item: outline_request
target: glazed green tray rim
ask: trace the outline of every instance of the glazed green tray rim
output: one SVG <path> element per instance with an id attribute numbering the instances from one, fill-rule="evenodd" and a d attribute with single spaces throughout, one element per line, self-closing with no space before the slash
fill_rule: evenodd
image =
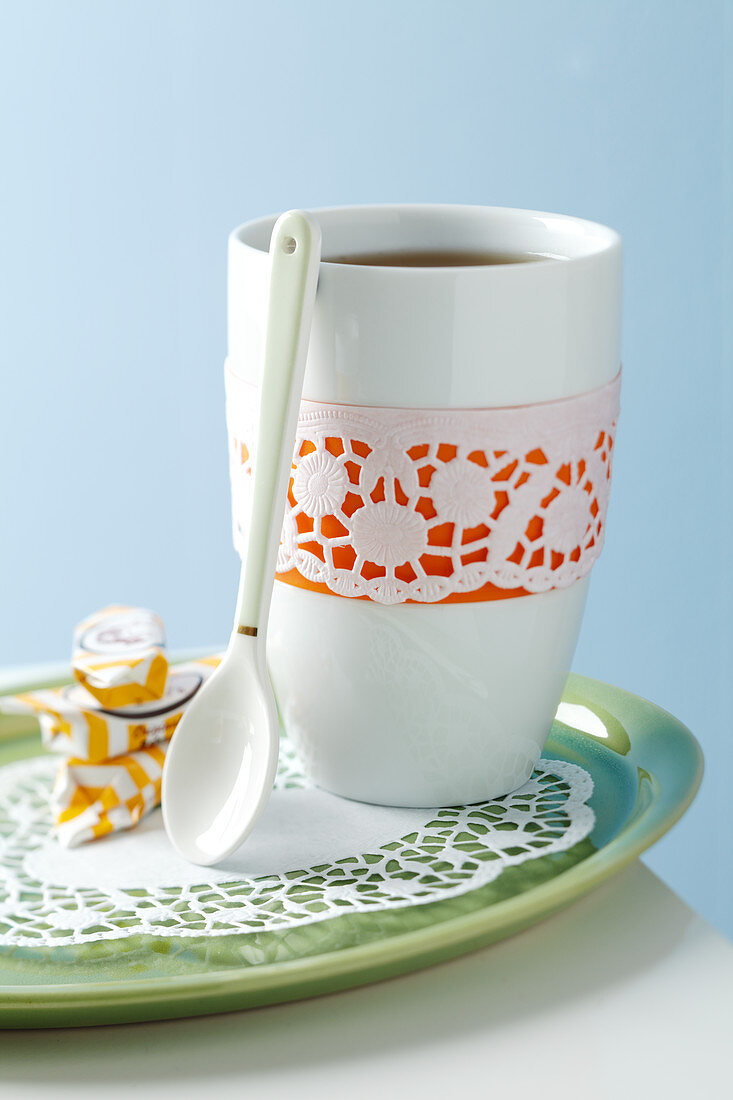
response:
<path id="1" fill-rule="evenodd" d="M 0 986 L 3 1011 L 21 1007 L 40 1011 L 66 1003 L 73 997 L 75 1012 L 98 1005 L 107 1008 L 137 1002 L 140 996 L 174 998 L 182 1005 L 185 1000 L 224 994 L 265 994 L 315 983 L 324 976 L 325 965 L 329 980 L 370 969 L 383 970 L 392 964 L 428 955 L 444 947 L 481 939 L 511 921 L 517 930 L 535 923 L 593 889 L 606 878 L 610 867 L 616 873 L 635 859 L 670 829 L 690 805 L 701 783 L 704 765 L 702 750 L 694 735 L 675 716 L 637 695 L 573 673 L 568 681 L 583 693 L 583 686 L 607 688 L 667 718 L 679 744 L 691 755 L 691 768 L 685 789 L 667 810 L 655 803 L 635 821 L 625 826 L 600 850 L 548 882 L 480 910 L 382 940 L 284 962 L 191 975 L 173 975 L 158 979 L 145 978 L 110 982 L 65 983 L 61 985 Z M 669 753 L 675 752 L 675 744 L 669 743 Z"/>

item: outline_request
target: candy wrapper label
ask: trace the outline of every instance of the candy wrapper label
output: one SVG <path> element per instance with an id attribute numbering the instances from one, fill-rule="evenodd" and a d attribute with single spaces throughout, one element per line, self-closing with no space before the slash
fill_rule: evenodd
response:
<path id="1" fill-rule="evenodd" d="M 142 704 L 163 698 L 168 674 L 168 662 L 165 652 L 165 632 L 162 620 L 152 611 L 119 605 L 113 605 L 95 613 L 79 624 L 74 635 L 72 667 L 75 678 L 105 707 L 118 708 Z"/>

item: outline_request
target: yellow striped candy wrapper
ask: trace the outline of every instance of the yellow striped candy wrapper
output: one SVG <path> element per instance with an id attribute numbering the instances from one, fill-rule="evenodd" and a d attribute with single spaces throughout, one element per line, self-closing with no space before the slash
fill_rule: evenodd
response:
<path id="1" fill-rule="evenodd" d="M 111 759 L 101 764 L 93 764 L 73 758 L 66 761 L 60 767 L 52 794 L 55 835 L 64 847 L 74 847 L 117 831 L 131 828 L 160 803 L 163 766 L 168 745 L 163 743 Z"/>
<path id="2" fill-rule="evenodd" d="M 34 714 L 39 720 L 44 745 L 48 750 L 94 764 L 153 745 L 167 742 L 172 735 L 189 701 L 221 660 L 217 656 L 188 662 L 171 667 L 165 696 L 156 702 L 114 710 L 105 708 L 79 684 L 37 691 L 15 696 L 0 697 L 0 711 L 5 713 Z"/>
<path id="3" fill-rule="evenodd" d="M 168 671 L 164 624 L 158 615 L 149 610 L 121 605 L 112 605 L 93 614 L 79 624 L 74 633 L 72 667 L 75 678 L 105 707 L 117 709 L 161 699 L 165 694 Z"/>

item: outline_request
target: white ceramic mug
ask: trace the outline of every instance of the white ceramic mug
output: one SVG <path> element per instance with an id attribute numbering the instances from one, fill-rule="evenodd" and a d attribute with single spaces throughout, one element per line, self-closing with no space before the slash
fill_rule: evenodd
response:
<path id="1" fill-rule="evenodd" d="M 504 208 L 406 205 L 333 208 L 313 211 L 322 226 L 323 250 L 289 509 L 271 615 L 267 657 L 283 721 L 315 783 L 344 797 L 392 805 L 425 806 L 470 803 L 508 793 L 528 779 L 552 724 L 579 633 L 592 563 L 602 545 L 619 367 L 621 246 L 615 231 L 577 218 Z M 235 536 L 247 519 L 240 466 L 253 446 L 249 421 L 261 358 L 268 275 L 267 247 L 274 216 L 235 229 L 229 245 L 228 416 L 235 495 Z M 458 267 L 393 267 L 330 263 L 328 256 L 420 249 L 534 253 L 549 257 L 536 262 Z M 523 529 L 531 486 L 538 513 L 511 557 L 512 538 Z M 530 565 L 534 545 L 545 565 Z M 331 536 L 321 535 L 328 510 Z"/>

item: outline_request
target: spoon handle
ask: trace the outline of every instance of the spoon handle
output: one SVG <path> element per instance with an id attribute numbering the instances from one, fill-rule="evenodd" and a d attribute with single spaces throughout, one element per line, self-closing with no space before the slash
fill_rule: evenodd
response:
<path id="1" fill-rule="evenodd" d="M 315 297 L 321 248 L 320 227 L 304 212 L 291 211 L 282 215 L 275 224 L 270 243 L 271 265 L 264 359 L 260 383 L 259 415 L 253 469 L 252 503 L 246 553 L 240 579 L 235 627 L 239 634 L 257 635 L 260 626 L 266 624 L 272 590 L 294 448 L 309 336 Z"/>

